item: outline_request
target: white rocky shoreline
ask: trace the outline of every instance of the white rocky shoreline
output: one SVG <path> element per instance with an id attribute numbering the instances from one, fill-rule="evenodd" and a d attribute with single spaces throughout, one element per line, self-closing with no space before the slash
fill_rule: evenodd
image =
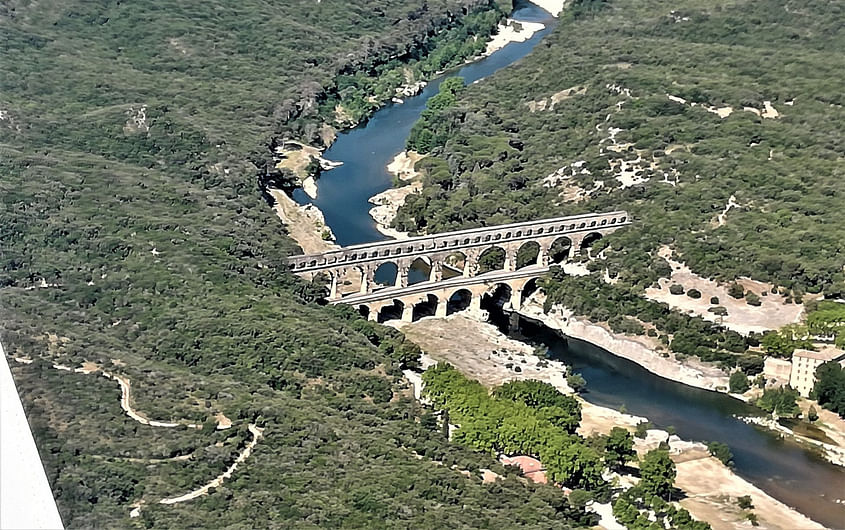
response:
<path id="1" fill-rule="evenodd" d="M 728 377 L 720 369 L 703 365 L 695 366 L 659 356 L 648 346 L 629 337 L 614 333 L 597 324 L 573 316 L 573 312 L 561 307 L 553 307 L 548 314 L 543 311 L 542 303 L 534 296 L 517 313 L 528 318 L 539 321 L 548 328 L 558 331 L 569 337 L 585 341 L 602 348 L 617 356 L 624 358 L 636 363 L 655 375 L 701 389 L 722 392 L 739 399 L 736 395 L 727 393 Z"/>

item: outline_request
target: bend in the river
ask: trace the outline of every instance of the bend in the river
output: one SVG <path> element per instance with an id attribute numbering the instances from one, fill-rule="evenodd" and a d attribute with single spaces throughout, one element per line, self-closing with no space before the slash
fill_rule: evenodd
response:
<path id="1" fill-rule="evenodd" d="M 845 527 L 845 505 L 835 502 L 845 496 L 845 472 L 806 450 L 773 434 L 741 422 L 736 415 L 754 415 L 758 410 L 725 395 L 693 388 L 655 375 L 633 363 L 586 342 L 563 338 L 547 328 L 523 321 L 522 331 L 525 335 L 548 345 L 552 354 L 570 364 L 586 378 L 588 391 L 584 397 L 594 404 L 618 408 L 624 404 L 629 413 L 647 417 L 658 426 L 674 426 L 682 438 L 692 440 L 716 440 L 728 443 L 734 455 L 737 473 L 771 495 L 817 521 L 831 527 Z M 418 96 L 406 99 L 403 104 L 387 106 L 376 112 L 365 125 L 340 134 L 324 155 L 327 159 L 342 161 L 344 165 L 323 174 L 318 181 L 318 198 L 312 201 L 299 189 L 293 196 L 300 203 L 312 202 L 322 210 L 340 245 L 348 245 L 387 239 L 377 230 L 369 212 L 369 198 L 391 187 L 392 179 L 385 166 L 404 148 L 405 141 L 429 98 L 437 93 L 442 78 L 430 82 Z M 461 76 L 470 84 L 526 56 L 536 44 L 554 28 L 556 20 L 532 4 L 522 4 L 512 15 L 517 20 L 542 22 L 547 26 L 524 43 L 512 43 L 492 55 L 447 74 Z"/>

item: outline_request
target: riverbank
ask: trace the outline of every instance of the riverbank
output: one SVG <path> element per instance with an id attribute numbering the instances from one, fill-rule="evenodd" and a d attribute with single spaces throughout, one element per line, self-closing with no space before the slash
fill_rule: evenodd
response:
<path id="1" fill-rule="evenodd" d="M 275 201 L 273 209 L 287 229 L 290 237 L 296 241 L 306 254 L 319 253 L 338 248 L 340 247 L 334 243 L 334 236 L 331 230 L 326 224 L 322 212 L 316 207 L 312 205 L 299 205 L 282 190 L 274 189 L 267 190 Z"/>
<path id="2" fill-rule="evenodd" d="M 772 497 L 734 473 L 706 450 L 700 447 L 690 449 L 671 455 L 677 470 L 675 486 L 682 490 L 687 496 L 678 503 L 697 518 L 708 522 L 714 530 L 738 530 L 747 529 L 751 526 L 745 516 L 746 511 L 739 508 L 737 501 L 739 497 L 750 496 L 753 506 L 752 512 L 756 515 L 760 528 L 775 530 L 801 530 L 824 529 L 825 527 Z"/>
<path id="3" fill-rule="evenodd" d="M 497 386 L 512 380 L 534 379 L 547 382 L 563 393 L 573 393 L 566 381 L 567 368 L 564 363 L 539 357 L 532 346 L 509 338 L 498 331 L 494 325 L 471 317 L 464 312 L 440 318 L 424 318 L 412 323 L 391 320 L 387 324 L 403 332 L 407 338 L 418 345 L 435 360 L 448 362 L 465 374 L 487 386 Z"/>
<path id="4" fill-rule="evenodd" d="M 391 326 L 401 330 L 409 340 L 418 344 L 425 353 L 425 367 L 436 361 L 449 362 L 463 373 L 490 388 L 512 380 L 535 379 L 548 382 L 564 393 L 572 393 L 565 380 L 566 368 L 562 363 L 538 357 L 532 346 L 505 336 L 490 323 L 481 321 L 465 312 L 444 317 L 428 317 L 412 323 L 390 322 Z M 685 498 L 678 503 L 698 519 L 708 521 L 715 530 L 747 528 L 749 523 L 737 505 L 737 498 L 746 495 L 751 496 L 761 527 L 780 530 L 795 529 L 819 529 L 823 527 L 782 503 L 740 477 L 709 454 L 703 444 L 685 441 L 664 431 L 651 429 L 645 439 L 635 438 L 638 454 L 643 455 L 662 441 L 669 442 L 671 456 L 677 467 L 676 486 L 685 492 Z M 578 397 L 582 405 L 582 420 L 577 432 L 583 436 L 609 433 L 613 427 L 619 426 L 634 432 L 636 425 L 648 419 L 589 403 Z M 419 398 L 419 375 L 410 374 L 414 384 L 415 396 Z M 624 475 L 622 483 L 632 483 L 635 479 Z M 614 527 L 610 522 L 605 528 Z"/>
<path id="5" fill-rule="evenodd" d="M 786 426 L 781 424 L 770 416 L 764 417 L 742 417 L 741 420 L 749 424 L 756 425 L 773 432 L 783 437 L 787 437 L 795 441 L 800 444 L 805 445 L 819 452 L 824 459 L 833 464 L 840 466 L 845 467 L 845 448 L 841 445 L 834 443 L 828 443 L 805 436 Z M 836 433 L 838 436 L 842 433 Z"/>
<path id="6" fill-rule="evenodd" d="M 497 31 L 488 42 L 485 50 L 482 56 L 488 56 L 503 48 L 507 45 L 513 42 L 524 42 L 532 37 L 538 31 L 542 30 L 545 26 L 542 23 L 522 21 L 509 18 L 505 23 L 499 24 Z"/>
<path id="7" fill-rule="evenodd" d="M 374 221 L 379 232 L 394 239 L 405 239 L 409 237 L 408 232 L 403 232 L 390 227 L 400 207 L 404 204 L 407 197 L 412 194 L 419 193 L 422 188 L 421 173 L 415 170 L 415 165 L 418 161 L 427 156 L 413 151 L 401 151 L 387 166 L 387 171 L 399 181 L 409 183 L 403 186 L 390 188 L 369 198 L 369 202 L 376 205 L 368 211 Z"/>
<path id="8" fill-rule="evenodd" d="M 650 337 L 632 336 L 615 333 L 601 325 L 576 317 L 566 308 L 556 306 L 547 314 L 543 312 L 543 294 L 535 293 L 522 307 L 518 313 L 528 318 L 539 321 L 546 326 L 565 335 L 592 343 L 618 356 L 634 362 L 656 375 L 697 388 L 727 393 L 729 376 L 719 369 L 692 359 L 678 361 L 671 352 L 666 352 L 668 356 L 663 357 L 655 352 L 660 343 Z"/>
<path id="9" fill-rule="evenodd" d="M 564 8 L 567 0 L 529 0 L 534 4 L 551 14 L 552 16 L 557 17 Z"/>

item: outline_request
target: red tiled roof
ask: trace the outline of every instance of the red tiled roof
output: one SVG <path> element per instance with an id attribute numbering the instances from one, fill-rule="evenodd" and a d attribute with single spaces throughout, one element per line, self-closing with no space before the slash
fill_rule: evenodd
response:
<path id="1" fill-rule="evenodd" d="M 547 483 L 547 479 L 545 473 L 542 463 L 538 460 L 529 456 L 521 455 L 510 457 L 502 455 L 499 460 L 506 465 L 517 465 L 522 471 L 524 476 L 530 479 L 536 483 Z"/>

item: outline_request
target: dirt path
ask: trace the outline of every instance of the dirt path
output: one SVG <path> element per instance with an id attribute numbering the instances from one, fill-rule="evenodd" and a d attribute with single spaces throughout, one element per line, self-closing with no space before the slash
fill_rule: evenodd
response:
<path id="1" fill-rule="evenodd" d="M 101 369 L 97 364 L 87 361 L 82 363 L 81 367 L 75 369 L 65 365 L 53 364 L 54 368 L 59 370 L 85 374 L 90 374 L 100 372 L 103 376 L 117 381 L 121 389 L 120 405 L 129 417 L 142 424 L 154 427 L 171 428 L 186 425 L 191 428 L 202 429 L 202 425 L 184 421 L 180 422 L 167 422 L 151 420 L 136 410 L 132 405 L 130 380 L 125 376 L 114 374 Z M 229 468 L 206 485 L 181 496 L 163 499 L 158 503 L 163 504 L 172 504 L 188 501 L 208 493 L 211 488 L 219 487 L 222 483 L 232 475 L 239 465 L 248 458 L 261 437 L 264 429 L 258 427 L 254 424 L 249 424 L 248 429 L 254 435 L 252 439 Z M 186 461 L 191 459 L 191 454 L 159 459 L 145 459 L 126 457 L 117 457 L 121 460 L 136 463 L 157 463 L 173 461 Z M 218 423 L 217 430 L 227 429 L 232 426 L 232 421 L 220 411 L 215 417 Z M 131 506 L 130 518 L 139 517 L 144 501 L 139 501 Z M 14 358 L 20 364 L 31 364 L 33 360 L 22 358 Z M 107 458 L 100 455 L 92 455 L 96 458 Z"/>
<path id="2" fill-rule="evenodd" d="M 177 422 L 166 422 L 155 420 L 151 420 L 133 408 L 131 400 L 131 382 L 126 376 L 116 375 L 101 369 L 96 363 L 85 361 L 81 367 L 74 369 L 65 365 L 54 364 L 53 368 L 64 371 L 71 371 L 76 373 L 89 374 L 100 372 L 104 377 L 118 381 L 121 391 L 120 406 L 130 418 L 142 424 L 155 427 L 172 428 L 178 427 L 182 425 L 186 425 L 191 428 L 202 429 L 201 425 L 185 421 Z M 16 358 L 17 362 L 28 364 L 33 360 Z"/>
<path id="3" fill-rule="evenodd" d="M 208 493 L 210 489 L 219 487 L 226 479 L 230 478 L 239 465 L 245 461 L 249 456 L 261 437 L 264 429 L 258 427 L 254 424 L 249 424 L 248 428 L 254 437 L 247 445 L 231 466 L 225 471 L 207 484 L 195 490 L 180 496 L 163 499 L 158 502 L 161 504 L 172 504 L 189 501 Z"/>
<path id="4" fill-rule="evenodd" d="M 128 416 L 140 423 L 156 427 L 173 428 L 185 424 L 181 422 L 164 422 L 156 420 L 150 420 L 133 408 L 131 402 L 131 385 L 130 381 L 127 377 L 113 374 L 103 371 L 102 373 L 105 377 L 113 379 L 119 383 L 121 390 L 121 408 L 126 412 Z M 193 423 L 187 423 L 188 427 L 200 429 L 203 426 Z"/>
<path id="5" fill-rule="evenodd" d="M 726 204 L 725 208 L 722 213 L 718 215 L 715 221 L 715 226 L 718 227 L 724 226 L 726 223 L 726 218 L 727 214 L 732 208 L 736 208 L 740 206 L 736 201 L 736 197 L 732 194 Z"/>

